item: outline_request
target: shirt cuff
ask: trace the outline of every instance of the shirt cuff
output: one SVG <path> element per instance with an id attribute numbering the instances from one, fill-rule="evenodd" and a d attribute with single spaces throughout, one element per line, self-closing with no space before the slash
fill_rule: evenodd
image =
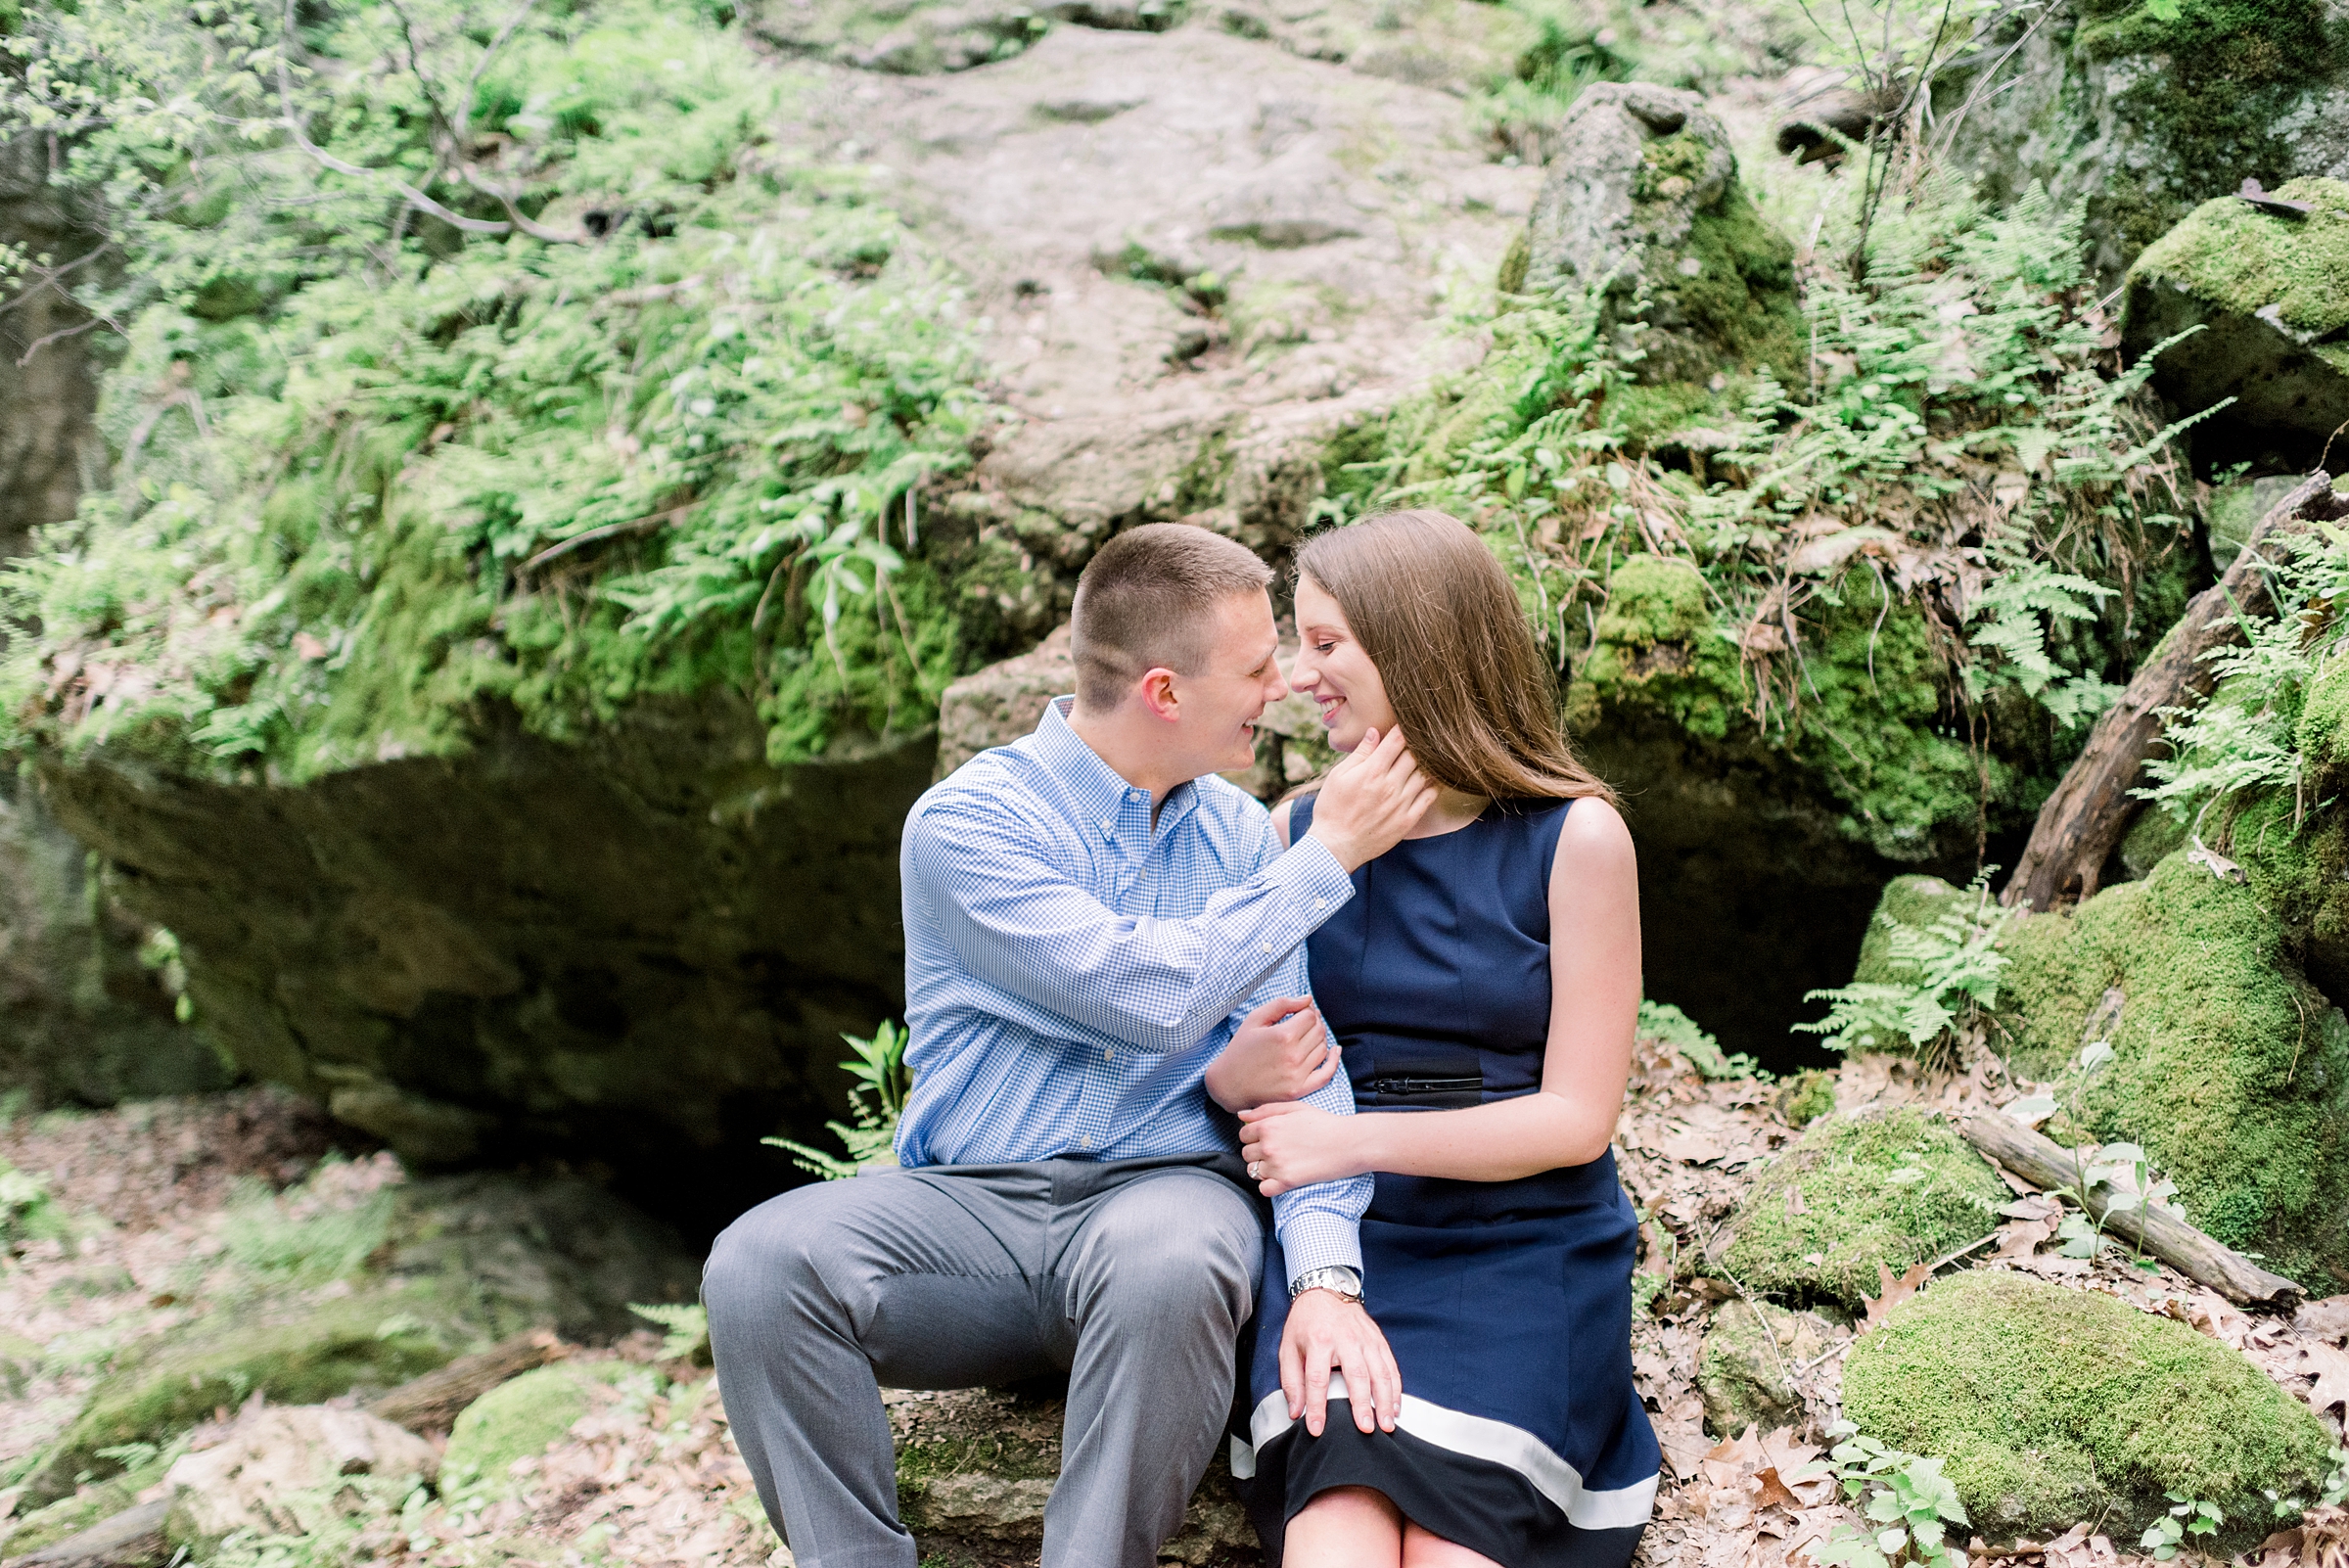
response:
<path id="1" fill-rule="evenodd" d="M 1279 1229 L 1289 1283 L 1311 1269 L 1323 1267 L 1346 1267 L 1360 1272 L 1362 1265 L 1358 1222 L 1330 1213 L 1309 1211 L 1295 1215 Z"/>
<path id="2" fill-rule="evenodd" d="M 1355 883 L 1324 844 L 1309 835 L 1278 856 L 1266 874 L 1266 881 L 1282 889 L 1294 900 L 1315 927 L 1355 895 Z"/>

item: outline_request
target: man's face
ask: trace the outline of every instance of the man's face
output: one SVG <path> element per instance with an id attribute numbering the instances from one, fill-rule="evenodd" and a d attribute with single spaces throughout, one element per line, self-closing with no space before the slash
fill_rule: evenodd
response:
<path id="1" fill-rule="evenodd" d="M 1255 759 L 1256 724 L 1267 705 L 1282 698 L 1289 690 L 1276 662 L 1278 635 L 1267 595 L 1261 590 L 1227 597 L 1214 613 L 1213 629 L 1196 672 L 1173 676 L 1177 715 L 1169 738 L 1192 777 L 1251 767 Z"/>

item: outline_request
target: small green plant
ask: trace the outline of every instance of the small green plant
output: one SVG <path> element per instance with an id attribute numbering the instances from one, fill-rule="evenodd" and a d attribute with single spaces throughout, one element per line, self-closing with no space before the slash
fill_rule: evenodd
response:
<path id="1" fill-rule="evenodd" d="M 248 1184 L 232 1206 L 221 1234 L 230 1256 L 256 1275 L 317 1283 L 349 1277 L 362 1269 L 370 1256 L 388 1240 L 395 1202 L 389 1188 L 371 1192 L 354 1204 L 320 1198 L 311 1191 L 313 1180 L 277 1195 L 256 1182 Z"/>
<path id="2" fill-rule="evenodd" d="M 0 1161 L 0 1252 L 13 1256 L 21 1252 L 25 1245 L 36 1240 L 63 1239 L 70 1232 L 65 1215 L 51 1197 L 46 1178 Z"/>
<path id="3" fill-rule="evenodd" d="M 1635 1029 L 1638 1038 L 1662 1039 L 1673 1047 L 1683 1060 L 1706 1081 L 1740 1079 L 1770 1081 L 1773 1076 L 1759 1067 L 1748 1053 L 1726 1053 L 1716 1038 L 1676 1006 L 1643 998 L 1638 1005 Z"/>
<path id="4" fill-rule="evenodd" d="M 1883 913 L 1877 918 L 1889 930 L 1891 965 L 1913 976 L 1897 982 L 1874 982 L 1808 992 L 1806 1000 L 1828 1000 L 1831 1010 L 1824 1020 L 1796 1023 L 1796 1031 L 1824 1035 L 1829 1048 L 1846 1051 L 1895 1049 L 1903 1042 L 1928 1058 L 1996 1003 L 1999 979 L 2008 960 L 1997 945 L 2012 914 L 1994 899 L 1989 884 L 1998 867 L 1984 867 L 1967 889 L 1967 899 L 1947 909 L 1922 928 L 1909 926 Z"/>
<path id="5" fill-rule="evenodd" d="M 2164 1495 L 2173 1504 L 2166 1513 L 2143 1532 L 2139 1545 L 2158 1560 L 2167 1561 L 2176 1556 L 2188 1538 L 2206 1538 L 2216 1535 L 2225 1522 L 2225 1514 L 2215 1502 L 2192 1499 L 2179 1491 L 2169 1491 Z"/>
<path id="6" fill-rule="evenodd" d="M 698 1361 L 706 1360 L 710 1342 L 707 1309 L 699 1304 L 669 1305 L 642 1305 L 631 1303 L 628 1311 L 661 1326 L 666 1331 L 661 1353 L 664 1359 L 691 1358 Z"/>
<path id="7" fill-rule="evenodd" d="M 790 1151 L 797 1166 L 831 1180 L 852 1176 L 864 1166 L 889 1159 L 896 1129 L 911 1086 L 911 1074 L 904 1061 L 908 1034 L 887 1019 L 868 1039 L 843 1034 L 855 1055 L 838 1064 L 859 1081 L 849 1090 L 853 1127 L 834 1121 L 826 1124 L 847 1151 L 844 1159 L 787 1138 L 765 1137 L 760 1142 Z"/>
<path id="8" fill-rule="evenodd" d="M 1954 1483 L 1942 1473 L 1944 1459 L 1906 1453 L 1860 1433 L 1854 1422 L 1839 1421 L 1829 1428 L 1829 1437 L 1839 1439 L 1826 1457 L 1791 1479 L 1802 1480 L 1833 1475 L 1846 1497 L 1875 1528 L 1869 1531 L 1840 1524 L 1825 1545 L 1813 1552 L 1813 1560 L 1823 1568 L 1892 1568 L 1899 1564 L 1929 1564 L 1936 1568 L 1964 1568 L 1965 1552 L 1947 1544 L 1948 1527 L 1969 1523 Z"/>
<path id="9" fill-rule="evenodd" d="M 2104 1229 L 2115 1213 L 2159 1211 L 2184 1220 L 2175 1182 L 2156 1172 L 2144 1150 L 2136 1143 L 2084 1141 L 2073 1145 L 2074 1182 L 2070 1187 L 2054 1189 L 2050 1195 L 2078 1205 L 2059 1220 L 2060 1256 L 2093 1260 L 2110 1245 Z M 2082 1125 L 2076 1094 L 2113 1058 L 2113 1047 L 2108 1039 L 2092 1039 L 2080 1051 L 2065 1101 L 2045 1093 L 2026 1096 L 2003 1108 L 2009 1118 L 2034 1126 L 2063 1111 L 2074 1128 Z M 2141 1237 L 2135 1261 L 2146 1268 Z M 2100 1196 L 2100 1212 L 2092 1211 L 2089 1198 Z"/>

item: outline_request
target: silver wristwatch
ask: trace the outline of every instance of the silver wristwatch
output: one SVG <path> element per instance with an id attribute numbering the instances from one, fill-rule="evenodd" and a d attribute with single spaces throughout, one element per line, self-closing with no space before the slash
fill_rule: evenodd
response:
<path id="1" fill-rule="evenodd" d="M 1326 1266 L 1306 1270 L 1291 1281 L 1291 1300 L 1311 1289 L 1324 1289 L 1351 1303 L 1359 1304 L 1362 1300 L 1359 1271 L 1350 1267 L 1340 1266 Z"/>

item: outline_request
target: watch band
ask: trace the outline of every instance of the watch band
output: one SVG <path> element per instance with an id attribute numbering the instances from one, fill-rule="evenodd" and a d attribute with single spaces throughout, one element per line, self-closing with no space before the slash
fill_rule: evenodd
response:
<path id="1" fill-rule="evenodd" d="M 1324 1289 L 1352 1303 L 1359 1304 L 1362 1299 L 1359 1274 L 1356 1269 L 1345 1266 L 1327 1266 L 1306 1270 L 1291 1282 L 1291 1300 L 1312 1289 Z"/>

